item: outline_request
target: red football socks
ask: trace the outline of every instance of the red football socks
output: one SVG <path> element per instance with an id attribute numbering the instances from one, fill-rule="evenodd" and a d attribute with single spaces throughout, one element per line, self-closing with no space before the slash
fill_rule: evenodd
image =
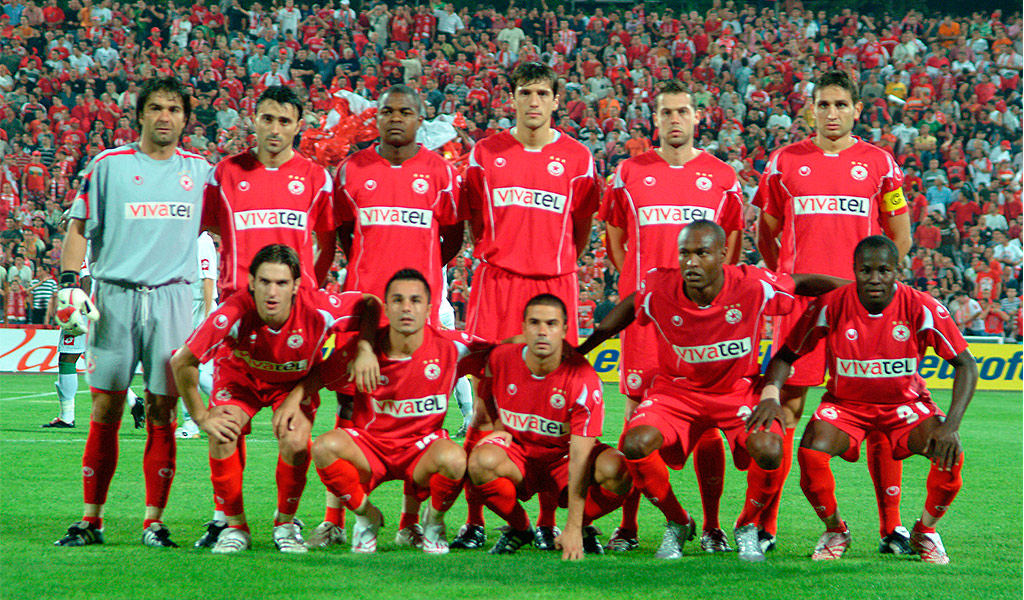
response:
<path id="1" fill-rule="evenodd" d="M 429 480 L 429 485 L 431 496 L 431 504 L 434 510 L 441 512 L 445 512 L 450 509 L 457 498 L 462 489 L 463 483 L 463 479 L 456 480 L 447 477 L 440 473 L 434 473 Z"/>
<path id="2" fill-rule="evenodd" d="M 779 476 L 779 482 L 778 491 L 771 496 L 765 505 L 756 521 L 759 527 L 772 535 L 776 535 L 780 500 L 785 482 L 791 470 L 793 460 L 795 428 L 786 428 L 783 438 L 783 447 L 782 462 L 777 474 L 771 477 Z M 764 488 L 767 484 L 764 480 L 767 476 L 764 471 L 752 464 L 751 469 L 748 473 L 748 490 L 751 484 L 750 479 L 752 473 L 759 472 L 762 479 L 757 485 Z"/>
<path id="3" fill-rule="evenodd" d="M 304 455 L 305 459 L 296 465 L 290 465 L 279 455 L 276 471 L 277 495 L 278 499 L 277 510 L 279 514 L 295 514 L 297 510 L 303 492 L 307 482 L 307 475 L 310 462 L 310 455 L 307 451 Z M 275 521 L 275 525 L 280 524 Z"/>
<path id="4" fill-rule="evenodd" d="M 613 511 L 617 508 L 622 505 L 627 496 L 616 495 L 599 485 L 594 484 L 589 487 L 584 508 L 583 524 L 588 525 L 597 519 Z"/>
<path id="5" fill-rule="evenodd" d="M 693 454 L 693 466 L 699 486 L 703 511 L 703 530 L 720 528 L 719 517 L 720 502 L 723 491 L 725 467 L 725 447 L 718 429 L 710 429 L 699 439 Z"/>
<path id="6" fill-rule="evenodd" d="M 173 422 L 165 426 L 156 426 L 146 421 L 147 437 L 144 451 L 143 466 L 146 494 L 146 505 L 161 508 L 166 507 L 176 468 L 176 442 L 174 433 L 177 423 Z"/>
<path id="7" fill-rule="evenodd" d="M 622 514 L 619 529 L 635 533 L 638 531 L 638 513 L 641 495 L 640 491 L 635 485 L 626 496 L 622 508 Z"/>
<path id="8" fill-rule="evenodd" d="M 517 530 L 525 530 L 530 528 L 530 522 L 526 512 L 517 500 L 516 488 L 512 481 L 506 478 L 499 478 L 480 486 L 475 486 L 483 500 L 484 504 L 506 521 L 511 528 Z"/>
<path id="9" fill-rule="evenodd" d="M 874 484 L 879 516 L 880 536 L 885 537 L 901 524 L 900 509 L 902 474 L 902 461 L 898 461 L 892 458 L 892 449 L 888 439 L 885 435 L 878 432 L 873 432 L 866 437 L 866 455 L 869 473 Z"/>
<path id="10" fill-rule="evenodd" d="M 660 452 L 656 451 L 646 457 L 634 460 L 627 459 L 626 464 L 635 485 L 665 516 L 671 522 L 682 524 L 690 522 L 690 518 L 688 514 L 679 503 L 671 488 L 666 464 L 661 457 Z"/>
<path id="11" fill-rule="evenodd" d="M 109 487 L 117 465 L 119 449 L 118 434 L 120 423 L 102 423 L 91 420 L 82 461 L 84 503 L 101 505 L 106 503 Z"/>
<path id="12" fill-rule="evenodd" d="M 215 508 L 221 511 L 227 516 L 235 516 L 244 513 L 244 506 L 242 490 L 243 472 L 241 453 L 237 451 L 227 458 L 221 459 L 210 457 L 211 481 L 213 485 Z"/>
<path id="13" fill-rule="evenodd" d="M 965 455 L 961 453 L 955 466 L 949 471 L 941 471 L 935 464 L 931 466 L 927 480 L 927 493 L 925 509 L 929 515 L 937 519 L 944 516 L 950 505 L 957 495 L 963 484 L 961 473 Z"/>
<path id="14" fill-rule="evenodd" d="M 538 494 L 539 511 L 536 526 L 539 527 L 556 527 L 556 513 L 558 506 L 558 495 L 548 492 L 543 492 Z"/>
<path id="15" fill-rule="evenodd" d="M 317 471 L 326 488 L 334 495 L 339 497 L 345 506 L 353 510 L 361 505 L 366 495 L 361 483 L 357 469 L 345 460 L 339 459 L 327 467 L 322 469 L 318 468 Z"/>
<path id="16" fill-rule="evenodd" d="M 777 494 L 783 483 L 783 471 L 782 466 L 773 470 L 765 470 L 758 466 L 755 462 L 751 461 L 747 475 L 747 487 L 745 500 L 742 511 L 736 522 L 736 528 L 752 523 L 757 523 L 759 516 L 763 515 L 764 508 Z"/>
<path id="17" fill-rule="evenodd" d="M 345 511 L 344 507 L 335 507 L 327 506 L 325 509 L 325 514 L 323 520 L 326 522 L 332 523 L 340 527 L 345 527 Z"/>
<path id="18" fill-rule="evenodd" d="M 467 503 L 467 518 L 466 523 L 470 525 L 485 526 L 485 521 L 483 511 L 484 503 L 475 486 L 467 485 L 465 488 L 465 495 Z M 491 432 L 485 431 L 480 431 L 473 427 L 468 427 L 463 447 L 468 457 L 472 450 L 482 438 Z"/>
<path id="19" fill-rule="evenodd" d="M 827 453 L 800 447 L 798 457 L 801 473 L 800 482 L 801 488 L 817 514 L 822 520 L 836 513 L 837 503 L 835 495 L 835 479 L 828 462 L 833 458 Z"/>

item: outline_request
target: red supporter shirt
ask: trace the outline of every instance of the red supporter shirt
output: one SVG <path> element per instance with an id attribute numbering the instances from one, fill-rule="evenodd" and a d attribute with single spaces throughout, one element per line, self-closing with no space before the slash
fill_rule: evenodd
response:
<path id="1" fill-rule="evenodd" d="M 826 352 L 829 375 L 826 398 L 833 402 L 842 400 L 880 404 L 899 404 L 929 397 L 924 380 L 917 373 L 920 360 L 929 345 L 941 357 L 949 361 L 969 347 L 946 308 L 927 294 L 897 282 L 896 293 L 891 303 L 878 315 L 871 315 L 859 301 L 855 284 L 849 284 L 814 300 L 788 337 L 785 345 L 798 353 L 812 351 L 822 337 L 826 340 Z"/>
<path id="2" fill-rule="evenodd" d="M 222 299 L 237 290 L 246 288 L 249 264 L 257 252 L 267 245 L 278 243 L 288 245 L 298 252 L 302 269 L 302 285 L 310 289 L 319 287 L 314 272 L 314 233 L 334 231 L 332 195 L 332 179 L 325 169 L 297 153 L 287 163 L 276 169 L 267 168 L 255 158 L 255 150 L 247 150 L 218 162 L 205 188 L 202 224 L 207 227 L 218 227 L 221 239 L 219 294 Z"/>
<path id="3" fill-rule="evenodd" d="M 393 359 L 378 350 L 376 354 L 380 365 L 381 384 L 373 393 L 355 392 L 352 421 L 355 427 L 384 438 L 421 438 L 442 428 L 448 405 L 448 398 L 458 378 L 467 374 L 481 376 L 486 352 L 492 345 L 479 338 L 461 332 L 437 330 L 428 325 L 424 329 L 424 341 L 411 358 Z M 351 387 L 346 373 L 348 364 L 355 356 L 358 337 L 352 334 L 338 350 L 329 355 L 317 372 L 326 387 L 334 392 Z M 388 333 L 388 328 L 382 328 L 378 334 L 377 349 L 381 348 Z M 325 352 L 331 347 L 328 341 Z"/>
<path id="4" fill-rule="evenodd" d="M 439 227 L 452 225 L 466 219 L 466 209 L 459 199 L 460 177 L 452 164 L 437 154 L 421 146 L 417 154 L 397 167 L 381 157 L 375 145 L 350 156 L 339 167 L 335 184 L 335 224 L 354 223 L 354 233 L 344 289 L 365 291 L 383 298 L 386 283 L 394 273 L 403 268 L 415 268 L 425 275 L 430 285 L 433 300 L 432 319 L 436 323 L 441 300 L 445 294 L 442 273 Z"/>
<path id="5" fill-rule="evenodd" d="M 863 237 L 882 233 L 881 220 L 883 215 L 895 216 L 909 210 L 902 191 L 903 173 L 890 154 L 879 148 L 861 140 L 838 154 L 827 154 L 809 139 L 788 145 L 772 153 L 769 163 L 762 174 L 754 204 L 781 221 L 782 229 L 778 270 L 783 273 L 818 273 L 853 279 L 853 249 Z"/>
<path id="6" fill-rule="evenodd" d="M 746 265 L 724 265 L 725 284 L 710 306 L 699 306 L 686 296 L 683 289 L 683 280 L 678 267 L 653 269 L 645 275 L 635 298 L 637 322 L 643 325 L 653 323 L 657 332 L 659 369 L 654 381 L 703 392 L 724 393 L 749 388 L 751 380 L 759 374 L 759 350 L 762 315 L 787 314 L 793 308 L 794 281 L 787 275 L 777 276 L 769 271 Z"/>
<path id="7" fill-rule="evenodd" d="M 354 313 L 363 296 L 359 293 L 333 294 L 300 286 L 294 300 L 289 318 L 283 326 L 276 330 L 267 325 L 259 316 L 252 295 L 246 291 L 233 294 L 194 331 L 186 342 L 186 346 L 202 363 L 215 358 L 215 368 L 244 373 L 254 380 L 256 386 L 263 383 L 276 384 L 292 384 L 300 380 L 321 360 L 323 344 L 332 328 L 346 331 L 357 330 L 360 320 Z"/>
<path id="8" fill-rule="evenodd" d="M 704 151 L 680 168 L 669 165 L 654 149 L 624 162 L 617 169 L 611 188 L 605 194 L 600 217 L 625 232 L 627 252 L 619 283 L 620 296 L 625 297 L 638 289 L 641 277 L 651 269 L 678 266 L 677 238 L 681 229 L 694 220 L 705 219 L 718 223 L 729 233 L 744 228 L 744 200 L 735 171 L 728 165 Z"/>
<path id="9" fill-rule="evenodd" d="M 602 431 L 604 416 L 603 389 L 599 376 L 585 358 L 574 352 L 565 357 L 558 368 L 544 377 L 536 377 L 526 365 L 525 354 L 528 350 L 525 344 L 503 344 L 494 349 L 489 358 L 482 393 L 493 397 L 503 427 L 532 459 L 550 462 L 568 456 L 571 436 L 598 437 Z"/>
<path id="10" fill-rule="evenodd" d="M 582 144 L 566 135 L 557 133 L 557 138 L 539 151 L 529 151 L 506 130 L 485 139 L 473 147 L 464 185 L 467 205 L 471 211 L 482 214 L 483 230 L 478 244 L 484 261 L 507 271 L 527 277 L 554 277 L 575 272 L 577 251 L 573 235 L 574 222 L 592 216 L 599 204 L 600 189 L 592 155 Z"/>

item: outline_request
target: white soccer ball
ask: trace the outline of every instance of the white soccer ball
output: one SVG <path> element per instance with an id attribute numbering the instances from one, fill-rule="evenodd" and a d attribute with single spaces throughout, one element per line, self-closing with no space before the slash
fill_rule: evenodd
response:
<path id="1" fill-rule="evenodd" d="M 58 324 L 67 335 L 81 335 L 87 332 L 89 322 L 97 320 L 99 316 L 99 312 L 87 294 L 81 288 L 66 288 L 58 291 L 56 313 L 55 318 Z"/>

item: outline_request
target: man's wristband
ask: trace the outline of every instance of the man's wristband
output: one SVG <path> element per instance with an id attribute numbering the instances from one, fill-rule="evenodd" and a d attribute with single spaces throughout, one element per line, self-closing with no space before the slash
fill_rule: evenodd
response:
<path id="1" fill-rule="evenodd" d="M 76 287 L 80 287 L 80 280 L 78 272 L 73 271 L 62 271 L 59 278 L 59 285 L 60 289 Z"/>

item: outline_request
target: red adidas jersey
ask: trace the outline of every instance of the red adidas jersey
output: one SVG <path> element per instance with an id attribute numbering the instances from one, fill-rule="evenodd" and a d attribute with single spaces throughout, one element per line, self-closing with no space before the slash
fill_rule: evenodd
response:
<path id="1" fill-rule="evenodd" d="M 355 392 L 352 420 L 355 427 L 385 438 L 421 438 L 441 428 L 447 411 L 448 399 L 458 378 L 466 374 L 481 375 L 486 352 L 492 345 L 479 338 L 461 332 L 436 330 L 429 325 L 424 328 L 424 341 L 409 359 L 393 359 L 378 350 L 377 355 L 380 367 L 381 384 L 373 393 Z M 316 369 L 327 389 L 338 391 L 351 387 L 347 375 L 347 365 L 355 355 L 358 336 L 352 335 Z M 388 333 L 388 328 L 382 328 L 378 334 L 377 349 L 381 348 Z"/>
<path id="2" fill-rule="evenodd" d="M 261 383 L 288 384 L 299 381 L 321 360 L 322 346 L 332 328 L 345 331 L 358 330 L 359 319 L 355 313 L 356 307 L 362 300 L 362 293 L 333 294 L 300 286 L 294 300 L 289 318 L 283 326 L 275 330 L 262 321 L 258 314 L 252 295 L 245 291 L 233 294 L 194 331 L 186 342 L 186 346 L 202 363 L 215 358 L 215 369 L 225 368 L 244 373 Z"/>
<path id="3" fill-rule="evenodd" d="M 219 294 L 223 298 L 237 290 L 246 288 L 249 264 L 257 252 L 267 245 L 278 243 L 288 245 L 298 252 L 303 273 L 302 285 L 311 289 L 319 288 L 314 272 L 314 233 L 334 231 L 332 195 L 332 179 L 325 169 L 296 152 L 293 158 L 279 168 L 267 168 L 256 159 L 255 151 L 250 149 L 220 161 L 212 172 L 205 189 L 202 226 L 219 228 L 221 239 Z"/>
<path id="4" fill-rule="evenodd" d="M 612 186 L 605 194 L 599 217 L 625 232 L 627 252 L 619 283 L 622 297 L 635 292 L 642 276 L 653 268 L 672 268 L 678 265 L 678 236 L 681 229 L 694 220 L 705 219 L 719 223 L 728 233 L 744 229 L 744 198 L 734 169 L 705 151 L 681 167 L 670 166 L 654 149 L 623 162 L 616 171 Z"/>
<path id="5" fill-rule="evenodd" d="M 538 460 L 551 461 L 568 455 L 571 435 L 597 437 L 602 431 L 604 416 L 603 390 L 602 383 L 596 372 L 583 356 L 572 352 L 555 371 L 542 378 L 535 376 L 526 365 L 525 354 L 528 350 L 524 344 L 504 344 L 495 348 L 488 359 L 487 370 L 480 394 L 493 397 L 501 422 L 514 440 L 523 447 L 527 455 Z"/>
<path id="6" fill-rule="evenodd" d="M 654 381 L 666 381 L 683 388 L 717 393 L 749 388 L 751 381 L 759 372 L 760 321 L 763 315 L 786 314 L 793 308 L 794 283 L 791 277 L 784 275 L 777 276 L 769 271 L 746 265 L 724 265 L 725 282 L 719 294 L 709 306 L 699 306 L 685 295 L 679 269 L 660 268 L 649 271 L 641 283 L 635 299 L 636 321 L 643 325 L 653 323 L 657 333 L 659 370 Z"/>
<path id="7" fill-rule="evenodd" d="M 460 177 L 452 164 L 437 154 L 421 146 L 418 153 L 400 166 L 394 166 L 382 157 L 375 146 L 351 155 L 339 167 L 335 183 L 335 224 L 354 223 L 354 233 L 345 284 L 345 290 L 360 290 L 383 298 L 386 284 L 392 275 L 400 269 L 413 268 L 424 274 L 431 287 L 432 299 L 432 322 L 438 323 L 438 311 L 446 292 L 443 284 L 439 227 L 452 225 L 466 219 L 466 209 L 459 201 Z"/>
<path id="8" fill-rule="evenodd" d="M 507 130 L 480 141 L 473 149 L 465 176 L 464 189 L 469 210 L 482 215 L 483 225 L 478 253 L 488 263 L 516 274 L 531 277 L 553 277 L 575 271 L 577 251 L 573 236 L 573 221 L 592 215 L 598 209 L 600 189 L 592 155 L 587 148 L 567 135 L 559 133 L 554 141 L 537 151 L 528 151 Z"/>
<path id="9" fill-rule="evenodd" d="M 949 361 L 969 347 L 947 309 L 928 294 L 898 283 L 894 299 L 879 315 L 870 314 L 859 301 L 855 284 L 851 283 L 814 300 L 799 320 L 787 339 L 786 346 L 798 353 L 813 350 L 821 338 L 826 339 L 827 364 L 830 376 L 826 386 L 830 401 L 843 400 L 884 404 L 901 404 L 929 396 L 924 380 L 916 371 L 927 347 L 932 347 L 938 355 Z"/>
<path id="10" fill-rule="evenodd" d="M 856 137 L 856 144 L 836 154 L 827 154 L 810 139 L 788 145 L 774 152 L 762 174 L 754 204 L 782 222 L 781 243 L 778 270 L 783 273 L 818 273 L 853 279 L 853 249 L 863 237 L 884 233 L 881 228 L 881 215 L 897 215 L 909 210 L 902 191 L 903 172 L 889 153 Z"/>

